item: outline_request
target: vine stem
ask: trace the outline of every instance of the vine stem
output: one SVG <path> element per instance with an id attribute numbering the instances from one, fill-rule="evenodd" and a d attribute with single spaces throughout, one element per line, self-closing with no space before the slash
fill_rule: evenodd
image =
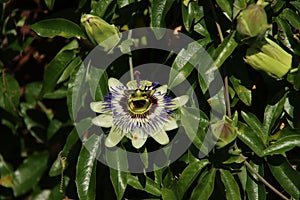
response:
<path id="1" fill-rule="evenodd" d="M 289 200 L 289 198 L 288 198 L 282 194 L 282 193 L 272 186 L 269 182 L 265 180 L 265 178 L 260 175 L 251 165 L 246 159 L 244 162 L 244 163 L 247 168 L 258 177 L 259 180 L 268 187 L 275 193 L 283 199 L 285 200 Z M 226 68 L 223 68 L 224 78 L 225 97 L 226 103 L 225 101 L 226 106 L 227 116 L 230 117 L 231 117 L 230 98 L 229 92 L 228 77 L 227 73 Z M 224 39 L 221 27 L 218 21 L 218 18 L 215 11 L 212 1 L 210 1 L 209 0 L 212 11 L 213 17 L 215 21 L 215 23 L 219 36 L 221 43 L 225 40 Z M 237 149 L 238 149 L 237 145 L 235 144 L 234 148 Z"/>
<path id="2" fill-rule="evenodd" d="M 245 164 L 248 169 L 254 174 L 257 176 L 260 181 L 268 187 L 275 193 L 283 199 L 285 200 L 289 200 L 289 198 L 288 198 L 282 194 L 282 193 L 275 188 L 268 182 L 253 168 L 249 162 L 245 161 Z"/>
<path id="3" fill-rule="evenodd" d="M 131 81 L 134 80 L 134 74 L 133 69 L 132 56 L 130 52 L 129 57 L 129 61 L 130 73 L 130 77 Z M 128 36 L 128 37 L 126 38 L 131 39 L 132 35 L 132 31 L 130 30 L 129 29 Z"/>

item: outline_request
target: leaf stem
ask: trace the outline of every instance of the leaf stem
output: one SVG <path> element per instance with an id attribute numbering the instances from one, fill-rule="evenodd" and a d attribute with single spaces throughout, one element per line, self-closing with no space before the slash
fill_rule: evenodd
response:
<path id="1" fill-rule="evenodd" d="M 134 74 L 133 69 L 132 56 L 130 52 L 129 57 L 129 61 L 130 73 L 130 77 L 131 81 L 134 80 Z M 129 29 L 128 36 L 128 37 L 126 38 L 131 39 L 132 35 L 132 31 L 130 30 Z"/>
<path id="2" fill-rule="evenodd" d="M 260 181 L 268 187 L 275 193 L 283 199 L 285 200 L 289 200 L 290 199 L 285 196 L 275 188 L 268 182 L 251 166 L 249 162 L 246 161 L 244 162 L 246 167 L 253 173 L 257 176 Z"/>

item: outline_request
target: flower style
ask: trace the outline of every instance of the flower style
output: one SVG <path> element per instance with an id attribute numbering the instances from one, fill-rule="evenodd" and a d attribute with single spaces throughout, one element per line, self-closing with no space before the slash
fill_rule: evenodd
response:
<path id="1" fill-rule="evenodd" d="M 112 127 L 105 141 L 105 145 L 108 147 L 112 147 L 118 144 L 125 135 L 132 140 L 132 145 L 137 149 L 143 146 L 148 136 L 150 136 L 160 144 L 165 145 L 169 143 L 169 138 L 166 131 L 172 130 L 178 128 L 176 121 L 171 115 L 174 110 L 183 105 L 188 101 L 188 96 L 184 95 L 173 99 L 166 95 L 167 91 L 167 85 L 158 86 L 158 84 L 147 80 L 133 80 L 124 85 L 118 80 L 114 78 L 110 78 L 108 81 L 109 91 L 103 101 L 93 102 L 89 105 L 93 111 L 101 114 L 91 120 L 95 125 L 107 128 Z"/>

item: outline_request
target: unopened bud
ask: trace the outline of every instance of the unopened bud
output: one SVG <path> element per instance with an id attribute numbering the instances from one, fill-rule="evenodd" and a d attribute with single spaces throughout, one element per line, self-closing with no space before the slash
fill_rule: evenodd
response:
<path id="1" fill-rule="evenodd" d="M 264 40 L 262 40 L 257 43 L 249 48 L 248 49 L 246 53 L 245 62 L 249 64 L 252 67 L 257 70 L 260 70 L 265 72 L 269 75 L 275 78 L 281 78 L 287 73 L 288 73 L 291 68 L 292 62 L 292 56 L 289 54 L 284 50 L 277 44 L 271 40 L 267 38 Z"/>
<path id="2" fill-rule="evenodd" d="M 83 14 L 81 18 L 81 23 L 83 26 L 90 41 L 95 45 L 99 45 L 104 48 L 105 52 L 111 49 L 116 46 L 120 39 L 120 35 L 119 31 L 115 26 L 108 23 L 102 19 L 100 17 L 89 14 Z"/>
<path id="3" fill-rule="evenodd" d="M 269 26 L 267 22 L 267 16 L 265 11 L 263 7 L 259 5 L 251 5 L 249 6 L 243 10 L 241 12 L 237 18 L 237 28 L 236 26 L 238 40 L 239 39 L 241 40 L 253 38 L 258 36 L 263 35 L 268 28 Z"/>
<path id="4" fill-rule="evenodd" d="M 226 118 L 216 123 L 211 125 L 211 128 L 213 135 L 217 140 L 216 146 L 217 148 L 221 148 L 231 143 L 235 140 L 237 135 L 236 130 L 236 129 L 233 125 L 233 124 L 232 120 L 226 117 L 224 117 Z"/>

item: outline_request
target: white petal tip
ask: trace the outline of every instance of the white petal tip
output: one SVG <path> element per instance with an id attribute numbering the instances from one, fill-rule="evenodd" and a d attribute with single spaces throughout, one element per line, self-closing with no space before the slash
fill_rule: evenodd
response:
<path id="1" fill-rule="evenodd" d="M 169 138 L 167 134 L 163 129 L 162 131 L 158 132 L 153 135 L 152 134 L 152 138 L 160 144 L 163 145 L 165 145 L 169 143 Z"/>
<path id="2" fill-rule="evenodd" d="M 138 149 L 142 147 L 145 143 L 147 139 L 148 138 L 141 137 L 138 135 L 133 135 L 132 138 L 132 144 L 134 148 Z"/>
<path id="3" fill-rule="evenodd" d="M 108 136 L 105 141 L 105 146 L 108 147 L 113 147 L 117 145 L 122 139 L 125 134 L 117 128 L 116 127 L 112 127 L 108 135 Z"/>
<path id="4" fill-rule="evenodd" d="M 171 118 L 165 125 L 164 127 L 165 131 L 168 131 L 178 128 L 178 126 L 176 120 L 173 118 Z"/>
<path id="5" fill-rule="evenodd" d="M 123 85 L 118 79 L 114 78 L 109 78 L 108 82 L 109 88 L 115 88 L 119 86 L 123 86 Z"/>
<path id="6" fill-rule="evenodd" d="M 102 113 L 103 111 L 103 102 L 101 101 L 99 102 L 91 102 L 90 105 L 91 110 L 95 111 L 93 112 Z"/>
<path id="7" fill-rule="evenodd" d="M 92 123 L 98 126 L 104 127 L 107 128 L 111 127 L 113 123 L 113 118 L 111 114 L 102 114 L 92 119 Z"/>

